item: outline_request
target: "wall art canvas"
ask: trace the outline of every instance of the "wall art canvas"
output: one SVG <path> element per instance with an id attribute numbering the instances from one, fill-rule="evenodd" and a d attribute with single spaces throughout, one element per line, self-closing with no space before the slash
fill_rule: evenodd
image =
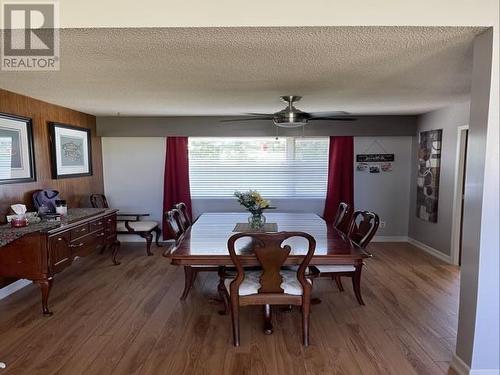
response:
<path id="1" fill-rule="evenodd" d="M 57 179 L 62 178 L 88 176 L 92 175 L 91 140 L 90 129 L 76 127 L 68 125 L 56 123 L 50 123 L 50 129 L 52 152 L 52 160 L 53 178 Z"/>
<path id="2" fill-rule="evenodd" d="M 36 181 L 35 171 L 33 142 L 32 123 L 32 119 L 14 115 L 0 113 L 0 184 Z"/>
<path id="3" fill-rule="evenodd" d="M 438 218 L 439 182 L 440 174 L 442 133 L 442 129 L 423 132 L 421 132 L 419 137 L 418 160 L 417 193 L 416 216 L 425 221 L 436 223 Z"/>

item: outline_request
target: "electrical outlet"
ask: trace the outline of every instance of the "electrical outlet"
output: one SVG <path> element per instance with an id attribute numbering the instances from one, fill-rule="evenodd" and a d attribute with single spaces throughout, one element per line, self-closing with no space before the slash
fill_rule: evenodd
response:
<path id="1" fill-rule="evenodd" d="M 380 221 L 379 226 L 381 229 L 386 227 L 386 221 Z"/>

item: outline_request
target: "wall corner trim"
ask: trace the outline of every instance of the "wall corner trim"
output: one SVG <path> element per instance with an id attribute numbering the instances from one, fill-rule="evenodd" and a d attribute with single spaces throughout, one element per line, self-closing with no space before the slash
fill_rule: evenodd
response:
<path id="1" fill-rule="evenodd" d="M 454 353 L 452 357 L 452 359 L 450 363 L 450 367 L 454 370 L 460 375 L 469 375 L 471 374 L 469 366 L 459 357 L 458 357 L 456 353 Z"/>
<path id="2" fill-rule="evenodd" d="M 447 263 L 452 264 L 452 260 L 450 255 L 443 254 L 443 253 L 421 242 L 410 237 L 408 237 L 408 243 L 409 243 L 415 246 L 433 256 Z"/>
<path id="3" fill-rule="evenodd" d="M 458 375 L 500 375 L 500 369 L 470 369 L 468 365 L 454 352 L 452 359 L 450 363 L 450 367 L 458 373 Z"/>

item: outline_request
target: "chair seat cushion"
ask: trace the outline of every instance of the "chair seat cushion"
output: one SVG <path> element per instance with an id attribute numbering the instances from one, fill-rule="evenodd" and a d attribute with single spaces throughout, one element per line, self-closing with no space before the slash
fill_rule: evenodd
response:
<path id="1" fill-rule="evenodd" d="M 260 287 L 261 287 L 260 282 L 261 271 L 246 271 L 245 274 L 245 278 L 240 286 L 239 291 L 239 295 L 242 296 L 257 294 Z M 296 295 L 302 295 L 303 293 L 302 287 L 300 283 L 297 278 L 297 273 L 292 271 L 283 270 L 281 271 L 282 279 L 281 288 L 283 289 L 285 294 Z M 230 290 L 230 284 L 234 279 L 225 279 L 225 286 L 229 293 Z M 307 279 L 308 282 L 312 283 L 312 280 Z"/>
<path id="2" fill-rule="evenodd" d="M 354 272 L 356 268 L 352 265 L 323 265 L 321 266 L 315 266 L 320 272 L 321 273 L 327 273 L 346 272 Z"/>
<path id="3" fill-rule="evenodd" d="M 128 224 L 134 231 L 141 232 L 146 232 L 151 230 L 157 226 L 158 226 L 158 222 L 154 221 L 129 221 Z M 128 230 L 125 225 L 125 221 L 118 221 L 117 224 L 117 231 L 120 232 L 127 232 Z"/>

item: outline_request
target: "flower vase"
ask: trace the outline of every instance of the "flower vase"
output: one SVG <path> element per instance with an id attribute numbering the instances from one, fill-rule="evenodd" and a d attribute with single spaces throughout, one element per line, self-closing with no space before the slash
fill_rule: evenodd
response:
<path id="1" fill-rule="evenodd" d="M 248 221 L 249 223 L 251 228 L 254 229 L 259 230 L 263 228 L 266 221 L 266 219 L 262 212 L 254 212 L 249 216 Z"/>

